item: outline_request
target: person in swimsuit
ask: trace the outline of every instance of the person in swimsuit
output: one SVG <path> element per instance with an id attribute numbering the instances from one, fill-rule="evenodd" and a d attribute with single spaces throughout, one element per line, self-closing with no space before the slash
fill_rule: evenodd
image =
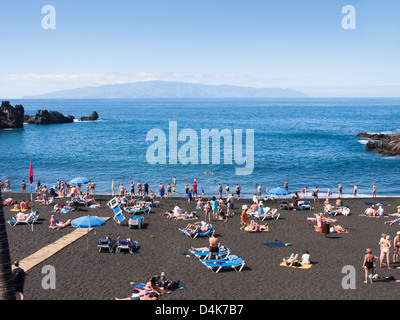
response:
<path id="1" fill-rule="evenodd" d="M 388 235 L 385 236 L 387 237 L 381 238 L 379 244 L 381 247 L 380 266 L 381 267 L 386 256 L 388 269 L 390 269 L 390 246 L 391 248 L 390 236 Z"/>
<path id="2" fill-rule="evenodd" d="M 366 252 L 366 254 L 364 258 L 363 266 L 362 266 L 365 270 L 365 279 L 364 283 L 368 283 L 368 278 L 370 279 L 370 283 L 372 283 L 372 278 L 374 271 L 374 261 L 380 259 L 376 256 L 372 255 L 372 253 L 371 249 L 367 249 Z"/>
<path id="3" fill-rule="evenodd" d="M 397 262 L 399 261 L 400 249 L 400 231 L 398 231 L 393 243 L 394 249 L 393 262 Z"/>
<path id="4" fill-rule="evenodd" d="M 342 192 L 343 188 L 341 184 L 339 184 L 338 187 L 338 192 L 339 196 L 337 197 L 342 197 Z"/>
<path id="5" fill-rule="evenodd" d="M 376 197 L 376 192 L 377 188 L 375 183 L 373 183 L 373 186 L 372 197 Z"/>
<path id="6" fill-rule="evenodd" d="M 218 238 L 216 237 L 214 232 L 213 232 L 209 240 L 209 254 L 208 259 L 211 259 L 212 256 L 215 255 L 215 259 L 219 259 L 219 253 L 220 243 Z"/>
<path id="7" fill-rule="evenodd" d="M 314 203 L 317 203 L 315 202 L 319 203 L 318 194 L 318 187 L 315 187 L 313 190 Z"/>

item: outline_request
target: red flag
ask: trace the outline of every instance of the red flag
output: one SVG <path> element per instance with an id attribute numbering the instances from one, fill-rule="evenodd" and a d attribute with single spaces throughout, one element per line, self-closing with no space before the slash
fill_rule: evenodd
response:
<path id="1" fill-rule="evenodd" d="M 29 179 L 31 185 L 33 182 L 33 175 L 32 162 L 32 158 L 30 161 L 30 168 Z"/>

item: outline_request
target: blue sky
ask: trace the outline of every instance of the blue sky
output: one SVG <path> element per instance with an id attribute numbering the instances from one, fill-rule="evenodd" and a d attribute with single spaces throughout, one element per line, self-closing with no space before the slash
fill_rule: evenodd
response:
<path id="1" fill-rule="evenodd" d="M 365 97 L 369 96 L 400 97 L 400 0 L 328 0 L 232 1 L 220 0 L 132 0 L 106 1 L 102 0 L 70 1 L 3 0 L 0 5 L 0 34 L 3 46 L 0 55 L 0 98 L 19 98 L 23 96 L 79 87 L 115 83 L 152 80 L 186 81 L 210 84 L 227 84 L 260 87 L 277 87 L 297 89 L 316 97 Z M 47 4 L 56 8 L 56 30 L 46 30 L 42 28 L 42 8 Z M 356 10 L 356 30 L 346 30 L 342 28 L 342 8 L 346 5 L 352 5 Z"/>

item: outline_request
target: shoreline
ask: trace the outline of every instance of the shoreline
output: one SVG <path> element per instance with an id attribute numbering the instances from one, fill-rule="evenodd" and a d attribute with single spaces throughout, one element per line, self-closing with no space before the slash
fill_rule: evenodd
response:
<path id="1" fill-rule="evenodd" d="M 342 194 L 342 199 L 374 199 L 371 195 L 363 194 L 359 194 L 356 198 L 351 194 Z M 3 196 L 9 194 L 23 195 L 25 194 L 30 196 L 31 192 L 25 192 L 10 190 L 5 190 L 1 192 Z M 273 197 L 274 200 L 285 200 L 292 199 L 292 195 L 295 194 L 289 191 L 289 195 Z M 251 194 L 247 193 L 240 194 L 240 200 L 252 200 L 255 193 Z M 294 191 L 299 193 L 300 199 L 298 200 L 307 200 L 309 201 L 314 199 L 311 192 L 307 192 L 305 197 L 302 197 L 299 191 Z M 187 200 L 186 195 L 182 193 L 173 193 L 172 198 L 165 198 L 168 199 L 183 199 Z M 94 196 L 106 196 L 113 197 L 111 191 L 110 193 L 104 192 L 89 193 Z M 400 194 L 398 195 L 380 195 L 378 194 L 375 198 L 400 198 Z M 197 197 L 201 197 L 205 199 L 214 197 L 219 198 L 219 194 L 214 194 L 210 195 L 206 194 L 203 196 L 199 192 Z M 326 199 L 328 194 L 319 192 L 319 200 Z M 334 193 L 328 198 L 332 200 L 338 198 Z M 266 195 L 264 191 L 261 196 L 261 199 L 263 202 Z M 227 196 L 224 191 L 221 198 L 226 198 Z M 232 194 L 235 200 L 237 200 L 235 191 Z M 139 199 L 139 195 L 135 194 L 134 197 Z M 32 192 L 33 195 L 37 195 L 37 192 Z M 118 192 L 113 195 L 118 197 Z M 159 199 L 159 195 L 157 194 L 156 198 Z M 193 195 L 191 199 L 196 199 Z M 268 200 L 271 200 L 271 197 L 268 197 Z M 63 198 L 70 198 L 67 196 Z"/>

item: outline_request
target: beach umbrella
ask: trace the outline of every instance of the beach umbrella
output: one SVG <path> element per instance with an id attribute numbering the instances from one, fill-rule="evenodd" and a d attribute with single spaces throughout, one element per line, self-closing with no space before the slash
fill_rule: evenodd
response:
<path id="1" fill-rule="evenodd" d="M 83 216 L 75 219 L 71 221 L 72 226 L 80 228 L 88 228 L 86 229 L 93 228 L 97 228 L 106 224 L 105 220 L 97 217 L 88 215 L 89 216 Z"/>
<path id="2" fill-rule="evenodd" d="M 89 183 L 90 180 L 84 177 L 79 177 L 72 179 L 69 183 L 73 185 L 81 185 Z"/>
<path id="3" fill-rule="evenodd" d="M 278 196 L 279 199 L 281 196 L 285 196 L 290 194 L 288 190 L 284 188 L 276 187 L 278 188 L 271 189 L 269 192 L 270 195 Z M 278 202 L 278 208 L 279 206 L 279 200 Z"/>
<path id="4" fill-rule="evenodd" d="M 88 216 L 90 215 L 86 216 L 83 216 L 75 219 L 71 221 L 71 225 L 78 228 L 88 229 L 88 233 L 90 228 L 97 228 L 105 225 L 106 224 L 105 220 L 94 216 Z M 89 246 L 88 243 L 88 236 L 87 239 L 87 251 Z"/>
<path id="5" fill-rule="evenodd" d="M 269 194 L 278 196 L 282 196 L 289 195 L 289 191 L 283 188 L 277 187 L 278 188 L 271 189 L 269 192 Z"/>

